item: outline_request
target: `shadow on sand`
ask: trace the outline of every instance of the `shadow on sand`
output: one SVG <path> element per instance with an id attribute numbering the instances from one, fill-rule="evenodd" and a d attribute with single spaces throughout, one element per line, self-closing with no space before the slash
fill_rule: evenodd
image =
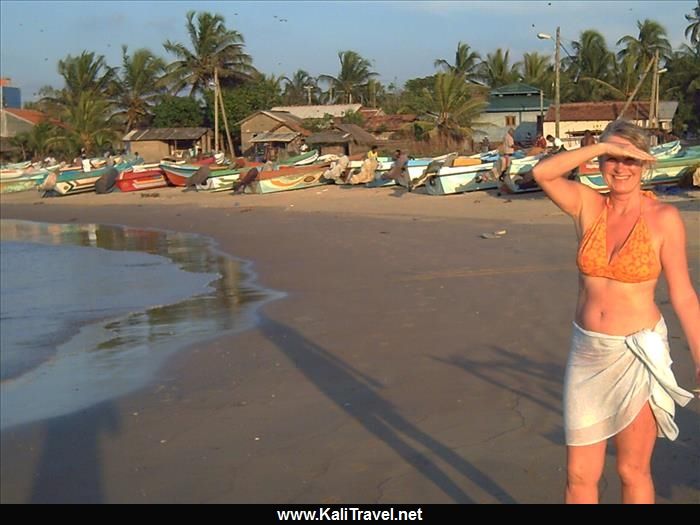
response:
<path id="1" fill-rule="evenodd" d="M 369 432 L 386 444 L 454 501 L 460 503 L 472 503 L 476 501 L 411 442 L 412 441 L 427 449 L 482 489 L 500 503 L 515 503 L 514 498 L 488 476 L 455 452 L 418 428 L 399 414 L 395 407 L 381 397 L 377 392 L 381 385 L 306 338 L 292 328 L 266 317 L 261 320 L 260 330 L 283 353 L 295 364 L 301 373 L 341 410 L 358 422 Z M 362 402 L 346 404 L 348 392 L 352 392 L 354 397 Z"/>

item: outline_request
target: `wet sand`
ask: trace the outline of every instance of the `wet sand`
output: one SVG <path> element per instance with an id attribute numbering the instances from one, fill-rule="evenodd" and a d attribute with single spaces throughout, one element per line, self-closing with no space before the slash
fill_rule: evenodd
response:
<path id="1" fill-rule="evenodd" d="M 135 393 L 70 415 L 10 429 L 2 434 L 0 498 L 1 502 L 283 503 L 561 503 L 563 496 L 565 457 L 561 410 L 561 389 L 577 285 L 574 232 L 570 220 L 540 193 L 501 197 L 490 191 L 440 198 L 390 189 L 342 188 L 330 186 L 269 195 L 202 194 L 166 188 L 128 194 L 86 195 L 41 199 L 34 191 L 1 196 L 0 217 L 53 222 L 105 223 L 197 233 L 213 237 L 224 252 L 253 261 L 260 285 L 288 293 L 285 298 L 265 305 L 257 328 L 195 346 L 170 361 L 153 384 Z M 659 440 L 652 465 L 659 503 L 700 503 L 700 402 L 677 410 L 678 441 Z M 662 281 L 656 297 L 668 322 L 676 376 L 681 386 L 693 387 L 692 361 Z M 700 285 L 700 195 L 696 190 L 687 197 L 667 198 L 681 210 L 688 232 L 691 273 L 696 286 Z M 619 483 L 610 451 L 601 488 L 602 502 L 619 502 Z M 502 238 L 483 239 L 481 233 L 507 229 Z"/>

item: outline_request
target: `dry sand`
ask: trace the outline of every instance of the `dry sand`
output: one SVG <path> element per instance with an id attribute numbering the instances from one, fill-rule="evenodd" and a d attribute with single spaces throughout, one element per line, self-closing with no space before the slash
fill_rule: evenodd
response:
<path id="1" fill-rule="evenodd" d="M 213 237 L 225 252 L 253 261 L 261 285 L 288 293 L 287 298 L 266 304 L 258 327 L 190 348 L 171 361 L 153 384 L 131 395 L 71 415 L 11 429 L 2 434 L 1 502 L 383 503 L 560 503 L 563 495 L 565 458 L 560 397 L 577 284 L 574 231 L 570 221 L 540 193 L 506 197 L 489 191 L 440 198 L 390 189 L 343 188 L 331 186 L 263 196 L 191 193 L 169 188 L 129 194 L 87 195 L 41 199 L 33 191 L 2 196 L 1 217 L 43 221 L 118 224 L 199 233 Z M 660 439 L 652 462 L 659 503 L 700 503 L 700 415 L 696 401 L 676 412 L 681 434 L 675 443 Z M 681 386 L 692 387 L 692 361 L 663 284 L 656 295 L 669 325 L 675 373 Z M 688 229 L 691 273 L 697 287 L 700 268 L 700 195 L 669 198 L 681 210 Z M 619 486 L 611 450 L 601 486 L 603 502 L 619 502 Z M 481 233 L 508 230 L 502 238 L 483 239 Z"/>

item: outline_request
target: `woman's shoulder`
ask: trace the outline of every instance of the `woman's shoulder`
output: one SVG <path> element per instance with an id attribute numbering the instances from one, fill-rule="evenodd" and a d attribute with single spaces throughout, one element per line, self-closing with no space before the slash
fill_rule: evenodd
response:
<path id="1" fill-rule="evenodd" d="M 670 228 L 674 228 L 683 223 L 680 213 L 677 207 L 670 203 L 663 202 L 653 197 L 653 199 L 645 199 L 644 208 L 644 215 L 648 223 L 662 231 Z"/>

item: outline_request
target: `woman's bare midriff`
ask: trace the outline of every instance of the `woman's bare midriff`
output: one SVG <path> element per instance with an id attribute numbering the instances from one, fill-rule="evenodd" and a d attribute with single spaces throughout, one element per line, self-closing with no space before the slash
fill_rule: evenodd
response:
<path id="1" fill-rule="evenodd" d="M 654 292 L 657 280 L 651 280 L 640 283 L 626 283 L 601 277 L 591 277 L 581 275 L 579 281 L 579 292 L 576 313 L 576 323 L 584 329 L 605 334 L 626 336 L 643 329 L 653 329 L 661 317 L 661 313 L 654 301 Z"/>

